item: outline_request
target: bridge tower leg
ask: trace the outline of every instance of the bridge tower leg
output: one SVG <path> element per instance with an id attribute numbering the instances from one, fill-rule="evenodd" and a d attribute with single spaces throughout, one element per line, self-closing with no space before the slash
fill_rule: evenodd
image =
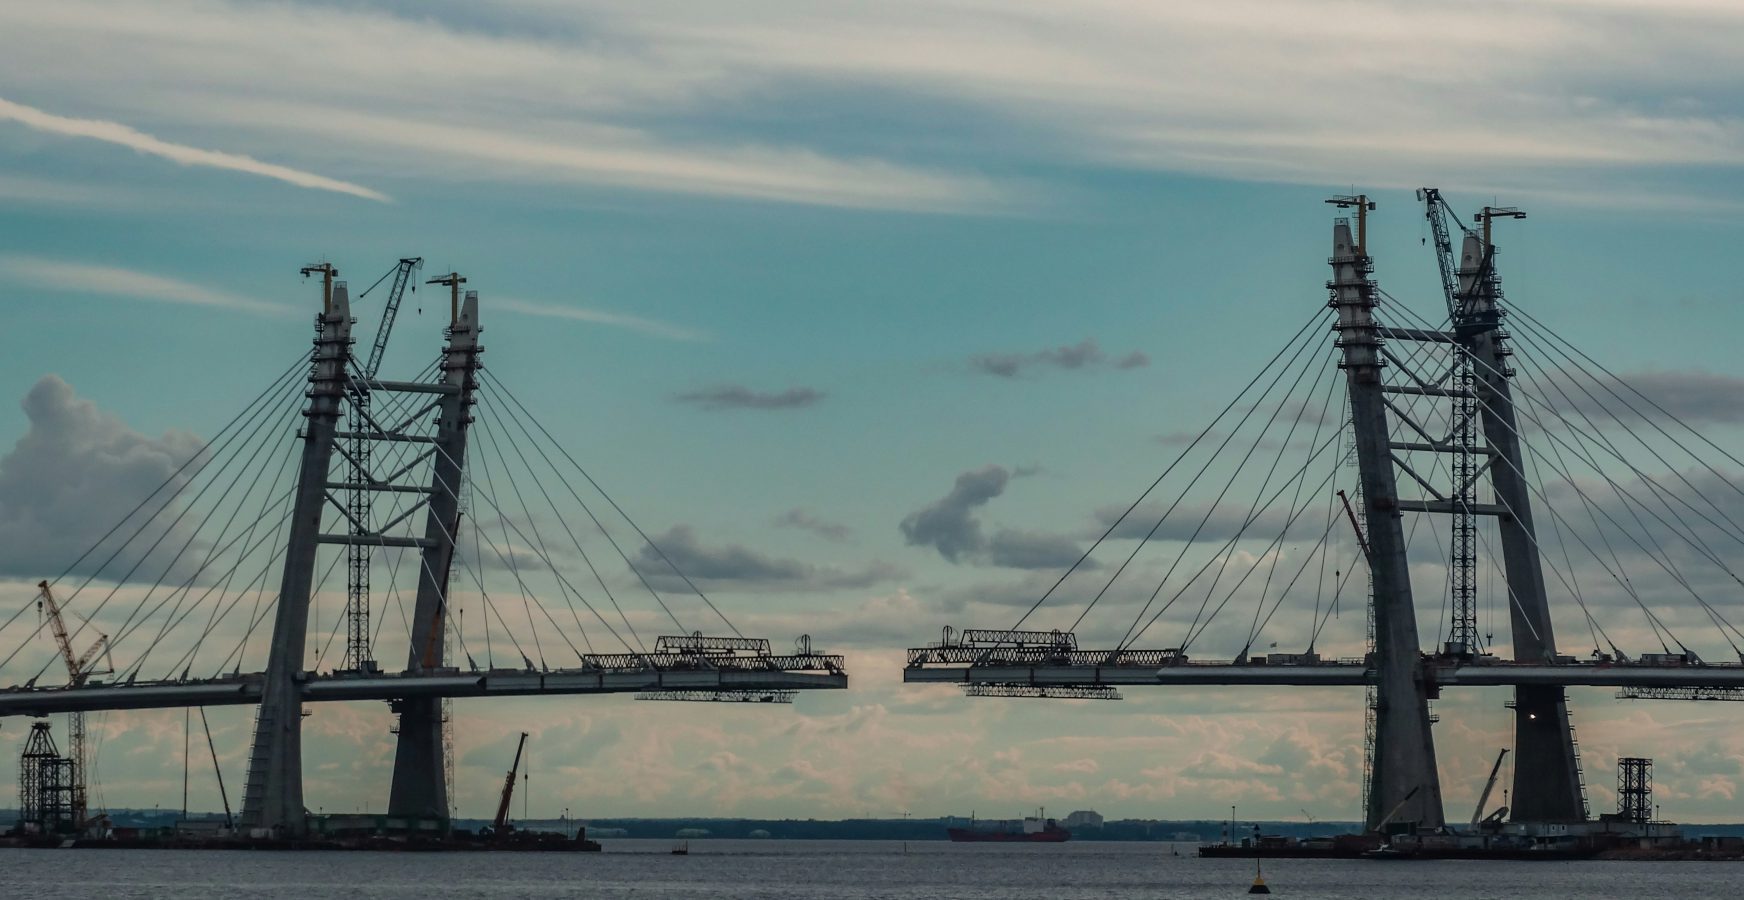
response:
<path id="1" fill-rule="evenodd" d="M 407 665 L 408 673 L 445 666 L 445 630 L 449 574 L 459 522 L 459 499 L 480 353 L 477 293 L 468 291 L 452 322 L 442 364 L 443 382 L 449 389 L 441 396 L 424 542 Z M 399 716 L 399 730 L 389 803 L 389 815 L 444 819 L 449 815 L 441 700 L 434 698 L 403 698 L 392 703 Z"/>
<path id="2" fill-rule="evenodd" d="M 1506 333 L 1500 329 L 1499 283 L 1494 272 L 1493 246 L 1469 233 L 1463 243 L 1459 274 L 1461 295 L 1470 299 L 1455 330 L 1475 361 L 1474 383 L 1486 442 L 1498 459 L 1489 468 L 1496 501 L 1503 508 L 1498 527 L 1507 584 L 1514 659 L 1521 662 L 1546 662 L 1557 653 L 1533 518 L 1508 376 Z M 1576 751 L 1563 686 L 1517 686 L 1515 690 L 1515 766 L 1511 798 L 1512 818 L 1520 822 L 1579 822 L 1587 818 Z"/>
<path id="3" fill-rule="evenodd" d="M 302 683 L 304 676 L 309 612 L 321 519 L 341 402 L 346 386 L 352 321 L 345 284 L 330 282 L 330 294 L 324 304 L 314 349 L 303 447 L 271 643 L 247 774 L 241 823 L 243 827 L 267 829 L 280 836 L 297 836 L 307 829 L 301 766 Z"/>
<path id="4" fill-rule="evenodd" d="M 1370 829 L 1386 821 L 1439 829 L 1444 819 L 1411 585 L 1394 469 L 1389 445 L 1390 433 L 1382 387 L 1379 337 L 1373 315 L 1377 290 L 1369 278 L 1373 262 L 1353 236 L 1349 221 L 1340 217 L 1334 225 L 1330 305 L 1338 311 L 1338 342 L 1343 354 L 1366 517 L 1369 564 L 1373 578 L 1375 631 L 1374 668 L 1377 684 L 1374 761 L 1365 820 Z"/>

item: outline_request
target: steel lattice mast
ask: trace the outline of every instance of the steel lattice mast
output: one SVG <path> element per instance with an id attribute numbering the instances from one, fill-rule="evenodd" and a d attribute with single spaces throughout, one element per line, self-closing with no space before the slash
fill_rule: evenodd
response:
<path id="1" fill-rule="evenodd" d="M 1455 655 L 1467 655 L 1481 652 L 1477 618 L 1477 556 L 1476 491 L 1479 472 L 1477 438 L 1477 404 L 1472 356 L 1456 344 L 1449 360 L 1449 381 L 1453 386 L 1446 451 L 1451 455 L 1449 586 L 1451 616 L 1448 645 L 1443 651 Z M 1451 324 L 1464 321 L 1471 302 L 1469 292 L 1462 292 L 1448 221 L 1454 215 L 1436 188 L 1419 188 L 1418 198 L 1425 203 L 1425 214 L 1432 231 L 1441 285 Z"/>
<path id="2" fill-rule="evenodd" d="M 412 277 L 423 262 L 421 257 L 401 258 L 392 273 L 393 279 L 369 357 L 360 368 L 361 381 L 354 381 L 348 393 L 350 428 L 347 457 L 350 464 L 351 484 L 347 504 L 353 535 L 364 535 L 371 531 L 374 477 L 370 462 L 372 454 L 369 383 L 377 377 L 403 297 Z M 373 547 L 362 540 L 347 545 L 347 572 L 346 642 L 342 667 L 361 672 L 373 667 L 370 584 Z"/>

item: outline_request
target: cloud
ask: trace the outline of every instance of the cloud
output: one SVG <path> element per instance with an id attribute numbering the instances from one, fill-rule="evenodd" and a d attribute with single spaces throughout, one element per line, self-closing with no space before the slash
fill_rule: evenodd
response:
<path id="1" fill-rule="evenodd" d="M 119 123 L 101 120 L 69 118 L 0 98 L 0 121 L 13 121 L 38 131 L 65 136 L 88 138 L 130 148 L 138 152 L 190 166 L 201 166 L 253 174 L 306 188 L 340 193 L 380 202 L 391 202 L 386 195 L 359 185 L 279 165 L 262 162 L 251 157 L 168 142 Z"/>
<path id="2" fill-rule="evenodd" d="M 549 318 L 563 319 L 623 328 L 666 339 L 693 342 L 707 341 L 710 336 L 703 332 L 634 315 L 576 306 L 544 304 L 509 298 L 497 298 L 490 300 L 490 306 L 494 309 L 514 313 Z"/>
<path id="3" fill-rule="evenodd" d="M 986 563 L 1002 567 L 1022 569 L 1051 569 L 1068 567 L 1080 557 L 1075 541 L 1066 537 L 1033 532 L 1000 529 L 989 536 L 984 533 L 976 511 L 1004 492 L 1011 479 L 1034 474 L 1040 469 L 1025 467 L 1010 471 L 1001 465 L 991 464 L 978 469 L 960 473 L 948 495 L 904 517 L 899 528 L 909 546 L 931 547 L 952 563 Z"/>
<path id="4" fill-rule="evenodd" d="M 1564 424 L 1584 426 L 1583 414 L 1600 427 L 1618 424 L 1610 419 L 1614 413 L 1627 428 L 1644 426 L 1643 416 L 1663 426 L 1673 417 L 1691 425 L 1744 423 L 1744 378 L 1701 370 L 1619 372 L 1618 377 L 1648 400 L 1604 377 L 1597 382 L 1587 375 L 1558 370 L 1535 379 L 1536 400 L 1545 406 L 1534 406 L 1530 414 L 1545 426 Z"/>
<path id="5" fill-rule="evenodd" d="M 224 309 L 260 315 L 282 315 L 288 312 L 284 307 L 207 288 L 172 278 L 120 267 L 19 256 L 0 256 L 0 269 L 21 282 L 55 290 L 111 296 L 165 303 Z"/>
<path id="6" fill-rule="evenodd" d="M 974 511 L 1003 493 L 1012 475 L 1004 466 L 990 464 L 979 469 L 962 473 L 956 479 L 952 490 L 944 497 L 906 516 L 899 526 L 907 545 L 933 547 L 948 561 L 961 562 L 985 550 L 986 541 Z"/>
<path id="7" fill-rule="evenodd" d="M 36 381 L 21 403 L 30 428 L 0 461 L 0 572 L 33 580 L 53 577 L 127 515 L 135 505 L 172 476 L 184 462 L 202 450 L 204 442 L 189 433 L 169 432 L 155 439 L 132 429 L 113 414 L 80 397 L 69 384 L 51 373 Z M 129 547 L 134 556 L 123 554 L 111 568 L 123 573 L 141 550 Z M 93 554 L 77 572 L 89 573 L 107 554 Z M 173 537 L 164 543 L 173 546 L 180 542 Z"/>
<path id="8" fill-rule="evenodd" d="M 823 13 L 777 2 L 702 8 L 594 3 L 521 4 L 481 14 L 447 5 L 420 5 L 415 13 L 304 4 L 244 4 L 167 0 L 148 9 L 91 0 L 0 7 L 0 33 L 25 35 L 0 62 L 0 83 L 51 86 L 59 94 L 278 148 L 455 180 L 593 184 L 863 208 L 948 210 L 1009 208 L 1019 189 L 978 172 L 1040 165 L 1164 171 L 1269 182 L 1346 185 L 1354 172 L 1376 187 L 1415 187 L 1426 177 L 1448 188 L 1557 197 L 1559 202 L 1717 206 L 1713 196 L 1654 177 L 1670 166 L 1735 168 L 1744 151 L 1737 13 L 1726 4 L 1611 1 L 1602 17 L 1560 0 L 1479 3 L 1490 29 L 1463 29 L 1458 11 L 1397 0 L 1350 0 L 1340 15 L 1259 0 L 1195 6 L 1104 2 L 1069 8 L 1034 0 L 1001 3 L 990 27 L 985 0 L 906 0 Z M 830 117 L 864 98 L 874 98 L 877 116 Z M 948 168 L 912 160 L 917 148 L 960 163 Z M 780 147 L 743 124 L 780 126 Z M 1352 84 L 1364 116 L 1354 128 Z"/>
<path id="9" fill-rule="evenodd" d="M 1141 351 L 1134 350 L 1118 358 L 1110 358 L 1100 347 L 1094 338 L 1087 338 L 1078 343 L 1032 353 L 1004 353 L 982 354 L 971 357 L 968 364 L 972 371 L 1004 378 L 1013 378 L 1035 369 L 1048 368 L 1079 370 L 1099 368 L 1130 369 L 1149 366 L 1149 357 Z"/>
<path id="10" fill-rule="evenodd" d="M 1076 563 L 1082 552 L 1075 540 L 1064 536 L 1013 530 L 999 530 L 987 542 L 987 558 L 993 565 L 1021 569 L 1063 570 Z"/>
<path id="11" fill-rule="evenodd" d="M 772 522 L 775 527 L 796 528 L 811 532 L 830 541 L 839 542 L 847 540 L 852 530 L 844 524 L 824 520 L 800 508 L 794 508 L 777 515 Z"/>
<path id="12" fill-rule="evenodd" d="M 863 588 L 898 577 L 902 573 L 895 567 L 877 561 L 855 570 L 816 565 L 795 560 L 768 556 L 738 544 L 710 545 L 703 543 L 691 526 L 680 524 L 650 538 L 654 546 L 643 544 L 636 558 L 637 568 L 658 587 L 677 590 L 685 587 L 683 580 L 674 574 L 666 559 L 693 582 L 707 589 L 748 589 L 802 591 L 819 591 Z"/>
<path id="13" fill-rule="evenodd" d="M 729 385 L 678 394 L 673 398 L 679 402 L 691 404 L 706 410 L 750 409 L 763 410 L 797 409 L 813 406 L 828 395 L 809 387 L 791 387 L 779 392 L 758 392 L 743 385 Z"/>

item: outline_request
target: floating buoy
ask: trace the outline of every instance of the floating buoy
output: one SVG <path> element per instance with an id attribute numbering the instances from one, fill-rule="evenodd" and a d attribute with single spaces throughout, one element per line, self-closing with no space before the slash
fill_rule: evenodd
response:
<path id="1" fill-rule="evenodd" d="M 1252 894 L 1270 894 L 1271 891 L 1260 874 L 1256 876 L 1247 893 Z"/>

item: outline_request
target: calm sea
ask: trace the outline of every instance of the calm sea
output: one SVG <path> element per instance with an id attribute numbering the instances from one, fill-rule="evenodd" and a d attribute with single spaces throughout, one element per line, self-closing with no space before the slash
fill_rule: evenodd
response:
<path id="1" fill-rule="evenodd" d="M 670 841 L 606 840 L 601 854 L 426 854 L 0 850 L 0 897 L 117 900 L 125 898 L 349 898 L 592 898 L 598 900 L 677 898 L 767 898 L 771 900 L 1022 900 L 1148 900 L 1243 897 L 1254 872 L 1251 861 L 1197 859 L 1190 845 L 1083 843 L 1017 846 L 882 842 L 691 841 L 689 855 L 672 856 Z M 1340 900 L 1359 898 L 1737 898 L 1744 883 L 1744 863 L 1504 862 L 1408 862 L 1279 860 L 1266 863 L 1266 876 L 1277 897 Z"/>

